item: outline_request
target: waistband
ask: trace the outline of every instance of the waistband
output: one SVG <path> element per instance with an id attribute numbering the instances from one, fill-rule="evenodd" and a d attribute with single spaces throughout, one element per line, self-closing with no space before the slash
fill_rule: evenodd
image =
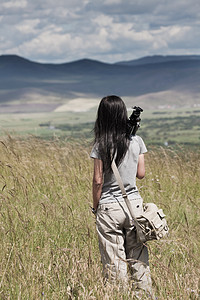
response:
<path id="1" fill-rule="evenodd" d="M 123 202 L 124 200 L 124 198 L 123 197 L 117 198 L 116 199 L 112 197 L 112 198 L 103 199 L 101 200 L 100 198 L 99 205 L 102 204 L 107 204 L 112 203 Z M 140 199 L 142 198 L 140 194 L 137 192 L 136 194 L 132 194 L 128 195 L 128 198 L 130 201 Z"/>

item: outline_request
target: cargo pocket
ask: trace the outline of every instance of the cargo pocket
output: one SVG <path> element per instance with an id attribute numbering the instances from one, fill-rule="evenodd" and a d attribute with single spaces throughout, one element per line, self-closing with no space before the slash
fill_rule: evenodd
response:
<path id="1" fill-rule="evenodd" d="M 136 216 L 134 217 L 140 217 L 142 215 L 143 211 L 143 199 L 141 198 L 137 198 L 139 199 L 134 199 L 130 200 L 134 215 Z"/>

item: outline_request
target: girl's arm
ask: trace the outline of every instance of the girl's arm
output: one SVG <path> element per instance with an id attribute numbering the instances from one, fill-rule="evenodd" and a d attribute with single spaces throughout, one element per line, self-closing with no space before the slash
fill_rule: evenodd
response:
<path id="1" fill-rule="evenodd" d="M 140 179 L 144 178 L 145 174 L 145 165 L 144 158 L 144 154 L 140 154 L 139 157 L 138 162 L 137 173 L 136 177 L 139 179 Z"/>
<path id="2" fill-rule="evenodd" d="M 93 208 L 96 210 L 98 206 L 99 201 L 101 196 L 102 191 L 103 179 L 103 164 L 101 160 L 96 158 L 94 160 L 94 165 L 93 182 Z"/>

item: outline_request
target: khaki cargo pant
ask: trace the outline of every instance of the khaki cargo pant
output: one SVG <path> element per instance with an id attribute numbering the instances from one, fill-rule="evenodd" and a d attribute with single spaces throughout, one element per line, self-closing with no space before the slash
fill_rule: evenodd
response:
<path id="1" fill-rule="evenodd" d="M 105 277 L 111 279 L 118 279 L 127 282 L 132 279 L 133 285 L 135 289 L 142 289 L 151 295 L 151 281 L 148 257 L 148 248 L 143 244 L 137 243 L 136 236 L 136 231 L 130 221 L 131 219 L 130 214 L 124 201 L 120 202 L 115 202 L 107 204 L 99 204 L 96 219 L 96 225 L 99 241 L 99 246 L 104 273 Z M 143 209 L 142 203 L 143 203 L 142 198 L 130 200 L 134 212 L 136 217 L 140 215 Z M 131 272 L 127 272 L 129 268 Z"/>

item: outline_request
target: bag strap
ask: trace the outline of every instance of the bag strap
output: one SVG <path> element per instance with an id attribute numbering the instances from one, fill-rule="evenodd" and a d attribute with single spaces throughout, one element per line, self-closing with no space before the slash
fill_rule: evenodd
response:
<path id="1" fill-rule="evenodd" d="M 126 192 L 120 175 L 114 159 L 112 161 L 111 167 L 115 176 L 117 182 L 121 190 L 122 194 L 123 197 L 129 211 L 133 221 L 134 221 L 134 224 L 136 227 L 139 238 L 139 239 L 141 242 L 145 242 L 146 241 L 145 236 L 143 233 L 137 220 L 132 209 L 130 201 Z"/>

